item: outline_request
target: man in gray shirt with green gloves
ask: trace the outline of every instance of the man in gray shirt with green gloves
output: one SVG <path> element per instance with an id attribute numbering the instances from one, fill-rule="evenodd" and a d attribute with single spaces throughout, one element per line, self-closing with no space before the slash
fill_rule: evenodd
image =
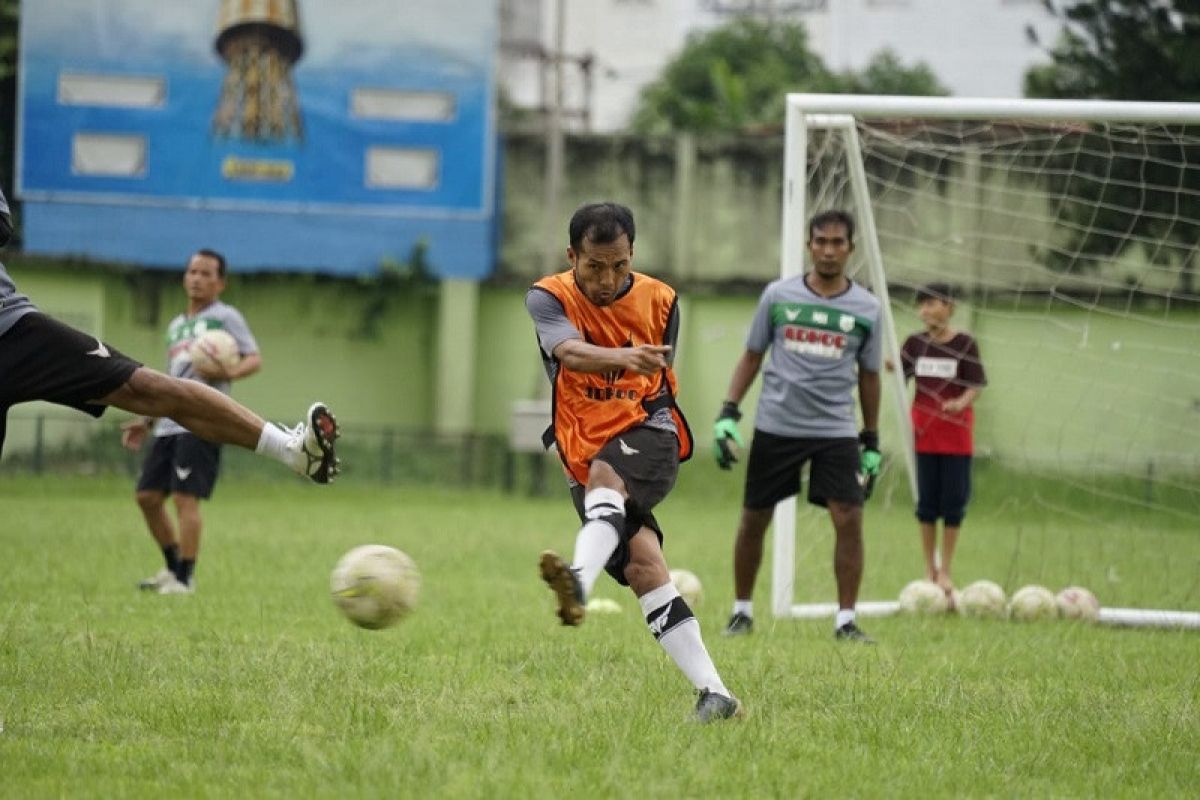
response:
<path id="1" fill-rule="evenodd" d="M 267 422 L 249 409 L 204 383 L 176 378 L 145 367 L 105 343 L 39 312 L 26 295 L 20 294 L 4 266 L 0 264 L 0 448 L 2 452 L 8 408 L 16 404 L 38 400 L 69 406 L 99 418 L 110 405 L 146 417 L 171 418 L 203 440 L 240 446 L 275 459 L 317 483 L 329 483 L 340 469 L 333 445 L 340 432 L 335 418 L 325 403 L 312 403 L 304 420 L 291 429 Z M 0 193 L 0 247 L 7 242 L 13 230 L 7 202 Z"/>
<path id="2" fill-rule="evenodd" d="M 742 356 L 735 367 L 726 398 L 714 428 L 714 455 L 723 470 L 737 460 L 733 445 L 743 445 L 737 422 L 742 417 L 738 407 L 762 366 L 763 380 L 747 468 L 743 506 L 734 552 L 735 602 L 726 635 L 750 634 L 753 624 L 752 593 L 762 558 L 763 540 L 776 503 L 799 493 L 801 466 L 811 461 L 808 502 L 828 508 L 836 536 L 834 563 L 839 605 L 834 630 L 838 639 L 872 643 L 855 623 L 855 609 L 863 568 L 862 507 L 881 465 L 877 429 L 880 398 L 880 304 L 877 298 L 845 275 L 845 267 L 853 248 L 854 220 L 846 211 L 829 210 L 810 219 L 808 248 L 813 268 L 804 275 L 771 282 L 762 293 Z M 856 386 L 863 419 L 861 433 L 856 425 L 853 394 Z M 763 368 L 764 353 L 770 348 L 770 356 Z"/>

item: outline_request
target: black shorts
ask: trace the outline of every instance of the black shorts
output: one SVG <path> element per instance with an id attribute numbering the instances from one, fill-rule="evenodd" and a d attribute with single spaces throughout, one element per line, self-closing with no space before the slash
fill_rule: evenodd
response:
<path id="1" fill-rule="evenodd" d="M 670 431 L 640 426 L 616 437 L 603 447 L 594 459 L 610 465 L 623 480 L 627 495 L 625 506 L 625 529 L 619 532 L 619 545 L 606 565 L 606 570 L 620 585 L 628 585 L 623 572 L 629 561 L 628 542 L 643 526 L 653 530 L 662 546 L 663 532 L 652 511 L 667 495 L 675 485 L 679 466 L 679 446 L 677 436 Z M 575 483 L 571 488 L 572 499 L 581 521 L 585 520 L 584 503 L 586 487 Z"/>
<path id="2" fill-rule="evenodd" d="M 743 506 L 748 509 L 759 510 L 771 508 L 777 503 L 799 493 L 801 482 L 801 467 L 810 460 L 808 502 L 824 507 L 830 499 L 856 505 L 863 505 L 864 497 L 859 478 L 861 459 L 858 440 L 854 438 L 795 438 L 778 436 L 755 429 L 748 459 Z"/>
<path id="3" fill-rule="evenodd" d="M 0 449 L 3 445 L 4 419 L 10 406 L 29 401 L 41 400 L 73 408 L 99 418 L 107 407 L 96 402 L 126 383 L 140 364 L 96 339 L 41 313 L 24 314 L 0 339 Z"/>
<path id="4" fill-rule="evenodd" d="M 220 446 L 201 439 L 189 433 L 154 437 L 152 446 L 143 463 L 142 472 L 137 484 L 137 491 L 160 491 L 170 494 L 174 493 L 191 495 L 203 499 L 209 498 L 215 486 L 219 468 Z"/>
<path id="5" fill-rule="evenodd" d="M 962 524 L 971 490 L 971 455 L 960 455 L 916 453 L 918 485 L 918 501 L 915 513 L 918 521 L 924 523 L 935 523 L 940 517 L 946 526 L 956 527 Z"/>

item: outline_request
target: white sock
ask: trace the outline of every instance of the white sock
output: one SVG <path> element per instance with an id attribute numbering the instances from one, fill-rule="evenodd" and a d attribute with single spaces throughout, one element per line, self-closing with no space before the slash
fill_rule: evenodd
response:
<path id="1" fill-rule="evenodd" d="M 837 612 L 835 622 L 835 630 L 840 628 L 847 624 L 855 621 L 855 609 L 839 609 Z"/>
<path id="2" fill-rule="evenodd" d="M 266 422 L 264 426 L 255 449 L 256 453 L 265 455 L 290 466 L 294 466 L 295 454 L 287 448 L 291 435 L 274 423 Z"/>
<path id="3" fill-rule="evenodd" d="M 607 517 L 620 516 L 623 520 L 625 499 L 618 491 L 601 488 L 588 491 L 584 499 L 586 522 L 577 535 L 572 565 L 577 571 L 586 597 L 590 596 L 593 587 L 601 572 L 619 543 L 619 534 Z"/>
<path id="4" fill-rule="evenodd" d="M 723 683 L 702 640 L 699 624 L 673 584 L 669 582 L 637 598 L 650 628 L 663 648 L 697 690 L 708 690 L 729 697 L 733 697 Z"/>
<path id="5" fill-rule="evenodd" d="M 753 618 L 753 602 L 749 600 L 735 600 L 733 606 L 732 614 L 741 614 L 749 618 Z"/>

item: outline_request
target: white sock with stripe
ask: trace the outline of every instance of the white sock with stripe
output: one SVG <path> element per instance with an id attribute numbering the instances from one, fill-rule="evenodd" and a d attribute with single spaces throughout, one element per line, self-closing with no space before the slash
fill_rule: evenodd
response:
<path id="1" fill-rule="evenodd" d="M 728 697 L 732 696 L 723 683 L 703 642 L 698 622 L 674 585 L 669 582 L 637 598 L 652 634 L 696 689 L 713 691 Z"/>
<path id="2" fill-rule="evenodd" d="M 582 584 L 585 598 L 590 596 L 594 583 L 619 544 L 619 532 L 613 524 L 617 522 L 624 527 L 624 497 L 614 489 L 598 488 L 587 492 L 584 499 L 585 516 L 587 520 L 578 533 L 573 558 L 572 567 L 578 571 L 578 576 Z"/>

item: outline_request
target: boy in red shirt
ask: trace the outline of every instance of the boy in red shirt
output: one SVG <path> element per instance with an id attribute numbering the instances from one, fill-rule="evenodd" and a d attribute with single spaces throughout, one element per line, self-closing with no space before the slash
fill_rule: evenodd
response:
<path id="1" fill-rule="evenodd" d="M 915 378 L 916 390 L 911 412 L 917 461 L 918 495 L 916 514 L 920 529 L 928 579 L 935 582 L 949 594 L 952 590 L 951 564 L 969 496 L 974 422 L 973 403 L 987 381 L 975 338 L 949 325 L 955 306 L 950 287 L 943 283 L 932 283 L 919 289 L 916 298 L 919 316 L 926 330 L 908 337 L 902 348 L 901 356 L 905 378 Z M 935 558 L 938 518 L 944 523 L 940 560 Z"/>

